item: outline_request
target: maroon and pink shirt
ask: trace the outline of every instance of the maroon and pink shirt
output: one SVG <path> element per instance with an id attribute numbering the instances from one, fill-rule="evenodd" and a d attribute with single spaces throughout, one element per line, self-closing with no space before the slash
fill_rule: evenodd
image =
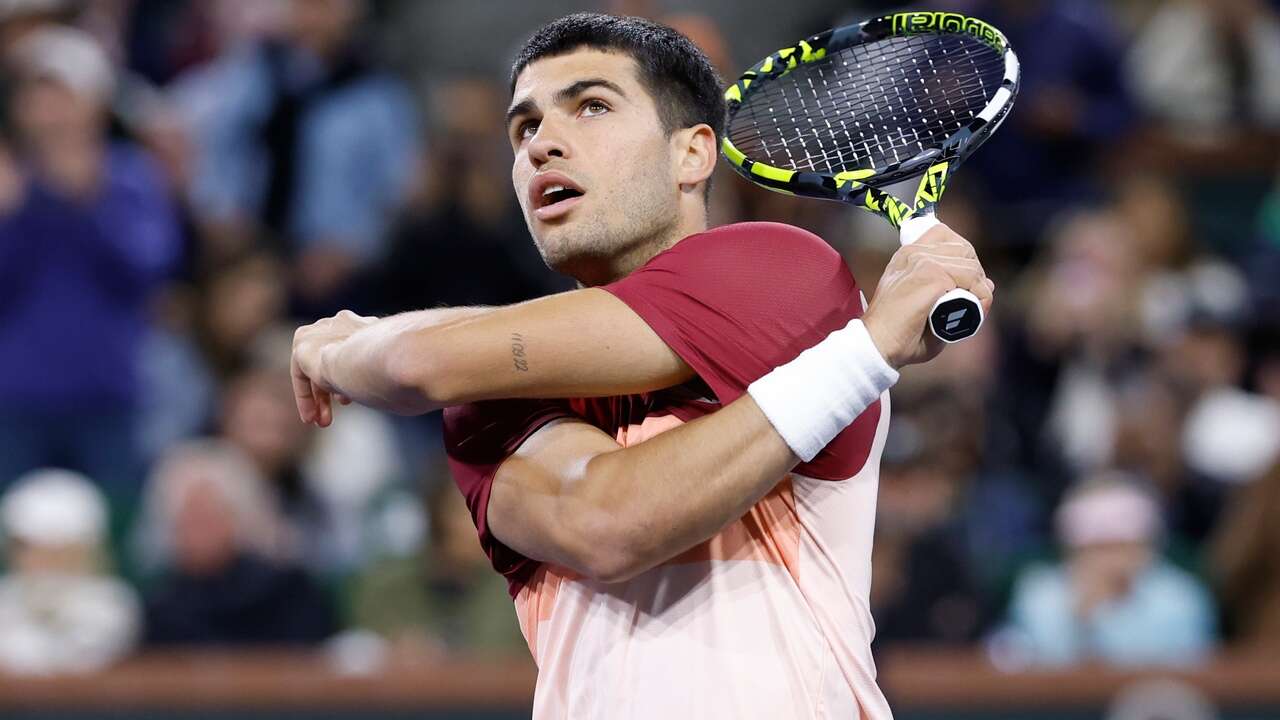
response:
<path id="1" fill-rule="evenodd" d="M 588 422 L 628 447 L 714 411 L 740 397 L 750 383 L 862 314 L 863 297 L 841 256 L 818 237 L 790 225 L 744 222 L 689 236 L 621 280 L 603 287 L 634 310 L 698 375 L 691 383 L 657 392 L 606 398 L 489 401 L 446 409 L 443 429 L 452 473 L 469 506 L 483 547 L 495 569 L 508 579 L 523 632 L 539 668 L 534 718 L 891 718 L 877 685 L 870 649 L 874 628 L 868 605 L 871 548 L 880 457 L 889 416 L 887 392 L 809 463 L 801 464 L 747 514 L 704 543 L 628 581 L 610 584 L 591 581 L 563 568 L 522 556 L 494 537 L 487 524 L 487 505 L 497 468 L 540 428 L 557 418 Z"/>

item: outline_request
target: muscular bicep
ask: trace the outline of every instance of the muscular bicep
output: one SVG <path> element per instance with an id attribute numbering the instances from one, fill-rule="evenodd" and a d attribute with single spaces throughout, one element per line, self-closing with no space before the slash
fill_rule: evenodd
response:
<path id="1" fill-rule="evenodd" d="M 589 507 L 574 493 L 576 484 L 585 481 L 587 465 L 593 457 L 619 449 L 616 441 L 594 426 L 575 420 L 559 420 L 548 424 L 529 437 L 516 452 L 504 461 L 495 475 L 487 508 L 487 524 L 494 537 L 513 550 L 530 559 L 551 563 L 589 574 L 591 570 L 582 528 L 600 517 L 597 509 Z"/>
<path id="2" fill-rule="evenodd" d="M 627 304 L 601 289 L 581 289 L 498 309 L 425 332 L 417 340 L 421 357 L 430 359 L 430 371 L 438 393 L 455 403 L 504 398 L 542 398 L 606 396 L 646 392 L 680 384 L 694 377 L 694 372 Z"/>

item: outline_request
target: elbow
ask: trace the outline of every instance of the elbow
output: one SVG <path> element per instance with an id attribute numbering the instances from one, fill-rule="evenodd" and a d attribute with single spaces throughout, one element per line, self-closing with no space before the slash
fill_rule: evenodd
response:
<path id="1" fill-rule="evenodd" d="M 610 584 L 625 582 L 641 574 L 650 567 L 636 550 L 619 537 L 604 537 L 597 535 L 594 541 L 583 544 L 579 552 L 575 553 L 578 567 L 573 569 L 588 579 L 599 583 Z"/>
<path id="2" fill-rule="evenodd" d="M 591 580 L 603 583 L 618 583 L 630 580 L 651 568 L 661 561 L 645 538 L 653 539 L 653 532 L 643 532 L 641 519 L 635 516 L 634 508 L 625 507 L 608 509 L 590 502 L 585 510 L 581 504 L 576 511 L 563 513 L 560 517 L 573 519 L 561 526 L 568 536 L 561 545 L 567 549 L 571 569 Z"/>

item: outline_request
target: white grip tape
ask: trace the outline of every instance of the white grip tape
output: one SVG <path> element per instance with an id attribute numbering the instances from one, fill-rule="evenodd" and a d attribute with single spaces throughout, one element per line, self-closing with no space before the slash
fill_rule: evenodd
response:
<path id="1" fill-rule="evenodd" d="M 773 370 L 750 385 L 748 391 L 774 428 L 796 455 L 803 461 L 811 460 L 885 391 L 897 381 L 899 373 L 886 362 L 860 319 L 855 319 L 791 361 Z"/>
<path id="2" fill-rule="evenodd" d="M 903 222 L 900 227 L 900 241 L 903 246 L 909 245 L 920 239 L 926 232 L 941 223 L 933 213 L 928 213 L 914 216 Z"/>

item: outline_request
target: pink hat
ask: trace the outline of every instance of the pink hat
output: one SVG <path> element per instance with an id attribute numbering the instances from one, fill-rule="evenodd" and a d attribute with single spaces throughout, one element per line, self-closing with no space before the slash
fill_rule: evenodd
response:
<path id="1" fill-rule="evenodd" d="M 1117 472 L 1109 472 L 1087 480 L 1069 492 L 1058 509 L 1055 516 L 1059 539 L 1064 545 L 1074 548 L 1101 543 L 1124 542 L 1151 542 L 1160 534 L 1162 527 L 1159 508 L 1154 498 L 1129 477 Z"/>

